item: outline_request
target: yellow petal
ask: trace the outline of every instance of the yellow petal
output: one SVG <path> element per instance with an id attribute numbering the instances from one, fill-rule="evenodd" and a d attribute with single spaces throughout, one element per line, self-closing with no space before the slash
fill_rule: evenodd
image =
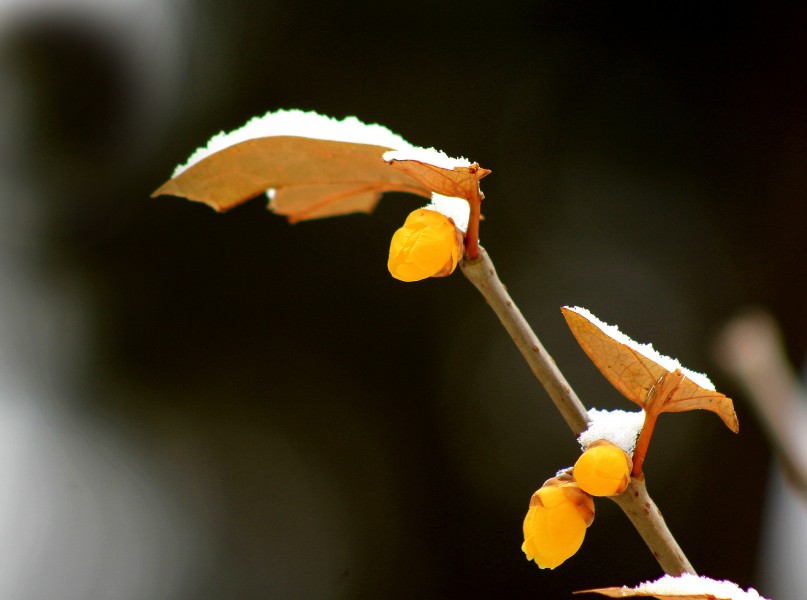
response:
<path id="1" fill-rule="evenodd" d="M 568 501 L 565 491 L 562 487 L 543 487 L 536 492 L 545 508 L 552 508 Z"/>
<path id="2" fill-rule="evenodd" d="M 580 488 L 593 496 L 612 496 L 622 493 L 629 483 L 632 464 L 630 457 L 619 447 L 603 440 L 592 445 L 583 453 L 574 466 L 573 475 Z"/>
<path id="3" fill-rule="evenodd" d="M 462 254 L 462 235 L 449 218 L 438 212 L 419 208 L 408 216 L 403 226 L 395 232 L 391 241 L 388 263 L 388 269 L 394 278 L 407 282 L 418 281 L 429 277 L 444 276 L 453 272 Z"/>
<path id="4" fill-rule="evenodd" d="M 535 493 L 523 525 L 525 539 L 522 548 L 528 560 L 534 560 L 539 567 L 554 569 L 574 554 L 582 544 L 586 529 L 593 518 L 593 503 L 590 497 L 585 494 L 573 483 L 563 485 L 551 485 L 543 487 Z"/>

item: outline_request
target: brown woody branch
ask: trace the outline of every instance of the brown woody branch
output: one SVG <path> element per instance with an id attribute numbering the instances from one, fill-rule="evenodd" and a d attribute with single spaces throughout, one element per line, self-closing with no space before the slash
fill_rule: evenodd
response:
<path id="1" fill-rule="evenodd" d="M 482 294 L 510 335 L 535 376 L 543 386 L 576 437 L 588 427 L 589 419 L 585 408 L 535 334 L 499 279 L 494 266 L 487 252 L 480 246 L 478 258 L 462 260 L 461 267 L 464 274 Z M 696 573 L 668 528 L 660 512 L 647 492 L 644 480 L 634 478 L 623 494 L 612 498 L 624 511 L 666 573 L 672 575 Z"/>

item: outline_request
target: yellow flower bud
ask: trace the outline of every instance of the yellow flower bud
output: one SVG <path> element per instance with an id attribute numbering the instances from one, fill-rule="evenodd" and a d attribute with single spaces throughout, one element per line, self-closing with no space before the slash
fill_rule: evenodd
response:
<path id="1" fill-rule="evenodd" d="M 547 481 L 532 497 L 529 509 L 523 524 L 524 542 L 521 547 L 528 560 L 534 560 L 539 567 L 554 569 L 574 554 L 582 545 L 586 528 L 594 521 L 594 500 L 572 481 L 570 476 L 562 476 Z"/>
<path id="2" fill-rule="evenodd" d="M 388 268 L 393 277 L 402 281 L 411 282 L 431 277 L 447 276 L 453 272 L 464 251 L 464 236 L 451 219 L 438 212 L 426 209 L 418 209 L 410 214 L 401 228 L 396 231 L 391 241 L 388 264 Z"/>
<path id="3" fill-rule="evenodd" d="M 622 493 L 629 484 L 632 465 L 631 457 L 619 447 L 606 440 L 598 440 L 590 445 L 587 450 L 583 453 L 574 466 L 573 475 L 580 488 L 594 496 L 614 496 Z"/>

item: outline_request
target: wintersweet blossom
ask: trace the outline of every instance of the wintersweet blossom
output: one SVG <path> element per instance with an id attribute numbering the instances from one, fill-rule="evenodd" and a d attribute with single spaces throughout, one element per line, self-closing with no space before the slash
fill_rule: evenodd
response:
<path id="1" fill-rule="evenodd" d="M 593 499 L 566 475 L 548 480 L 531 498 L 529 509 L 523 524 L 524 541 L 521 548 L 528 560 L 534 560 L 539 567 L 553 569 L 575 554 L 582 544 L 586 529 L 594 520 L 594 506 Z"/>
<path id="2" fill-rule="evenodd" d="M 410 213 L 403 226 L 394 233 L 391 242 L 388 263 L 388 268 L 392 276 L 402 281 L 411 282 L 433 277 L 447 276 L 453 272 L 463 253 L 464 236 L 452 219 L 437 211 L 422 208 Z"/>
<path id="3" fill-rule="evenodd" d="M 573 477 L 582 490 L 594 496 L 601 497 L 612 496 L 620 494 L 626 489 L 630 481 L 630 474 L 632 466 L 632 461 L 629 455 L 619 447 L 606 440 L 600 440 L 590 445 L 574 465 Z"/>

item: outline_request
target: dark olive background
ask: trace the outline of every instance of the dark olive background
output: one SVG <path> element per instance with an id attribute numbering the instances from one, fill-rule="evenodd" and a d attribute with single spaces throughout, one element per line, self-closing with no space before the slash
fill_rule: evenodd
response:
<path id="1" fill-rule="evenodd" d="M 98 15 L 61 10 L 14 22 L 2 32 L 3 67 L 18 92 L 15 143 L 6 154 L 8 171 L 30 192 L 22 208 L 7 194 L 7 247 L 44 291 L 66 285 L 77 290 L 82 343 L 56 360 L 65 370 L 63 410 L 102 426 L 132 447 L 188 522 L 179 551 L 195 552 L 175 598 L 568 598 L 572 589 L 636 583 L 662 574 L 650 553 L 616 507 L 603 499 L 581 551 L 555 571 L 541 571 L 521 554 L 521 524 L 531 493 L 579 452 L 573 438 L 483 301 L 461 274 L 410 285 L 393 280 L 385 270 L 388 240 L 419 199 L 389 193 L 374 214 L 290 225 L 256 200 L 225 215 L 179 198 L 149 196 L 199 144 L 268 110 L 295 107 L 382 123 L 413 143 L 468 157 L 494 172 L 486 180 L 482 238 L 508 288 L 582 399 L 589 407 L 634 409 L 596 371 L 566 328 L 558 307 L 577 304 L 712 378 L 720 390 L 734 397 L 742 429 L 737 437 L 708 412 L 663 416 L 646 465 L 649 488 L 694 566 L 706 575 L 759 587 L 758 552 L 770 453 L 745 401 L 711 359 L 712 339 L 723 321 L 748 305 L 764 305 L 780 319 L 795 364 L 807 350 L 805 298 L 807 217 L 807 45 L 805 11 L 775 4 L 572 2 L 274 2 L 144 3 L 111 24 Z M 20 362 L 35 375 L 44 361 L 35 351 Z"/>

